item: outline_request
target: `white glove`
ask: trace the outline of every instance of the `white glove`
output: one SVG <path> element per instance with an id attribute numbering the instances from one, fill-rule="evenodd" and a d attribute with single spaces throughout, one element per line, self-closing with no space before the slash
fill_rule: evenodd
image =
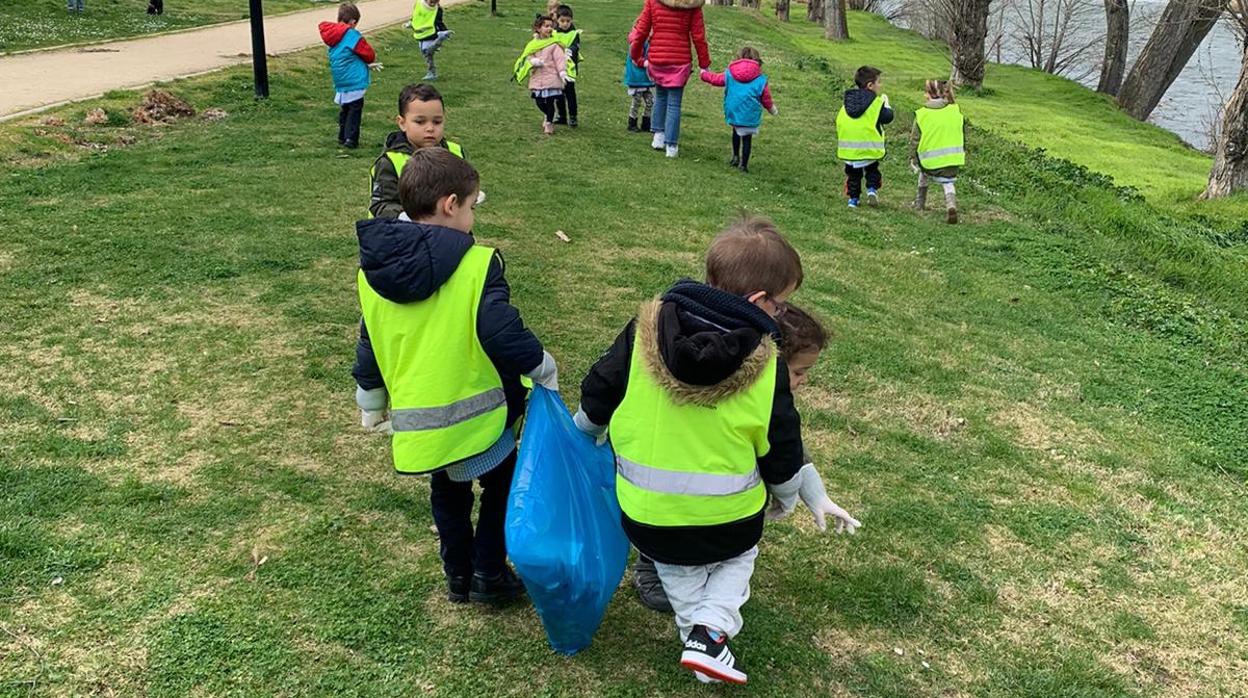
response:
<path id="1" fill-rule="evenodd" d="M 884 108 L 891 108 L 888 95 L 886 94 L 881 96 L 883 102 Z"/>
<path id="2" fill-rule="evenodd" d="M 546 388 L 555 392 L 559 391 L 557 372 L 557 367 L 554 359 L 549 353 L 544 351 L 542 363 L 536 368 L 526 375 L 536 383 Z"/>
<path id="3" fill-rule="evenodd" d="M 486 200 L 486 193 L 482 190 L 478 190 L 478 194 L 475 203 L 478 205 L 483 204 Z"/>
<path id="4" fill-rule="evenodd" d="M 600 446 L 607 442 L 607 425 L 598 425 L 592 422 L 585 413 L 578 405 L 578 410 L 574 417 L 574 423 L 580 431 L 594 438 L 596 445 Z"/>
<path id="5" fill-rule="evenodd" d="M 384 69 L 384 65 L 380 62 L 376 62 L 368 65 L 371 70 L 375 72 L 379 72 Z"/>
<path id="6" fill-rule="evenodd" d="M 576 83 L 576 78 L 569 75 L 565 73 L 561 74 L 561 75 L 567 83 Z"/>
<path id="7" fill-rule="evenodd" d="M 566 85 L 566 83 L 570 81 L 570 80 L 566 72 L 561 72 L 560 71 L 559 76 L 563 83 Z"/>
<path id="8" fill-rule="evenodd" d="M 834 531 L 838 534 L 845 532 L 853 535 L 862 524 L 842 508 L 830 500 L 818 472 L 812 464 L 806 464 L 793 479 L 781 485 L 770 487 L 773 497 L 764 517 L 768 520 L 778 520 L 788 515 L 795 506 L 795 499 L 800 498 L 802 502 L 810 511 L 818 528 L 822 531 L 827 531 L 827 516 L 831 515 L 835 521 Z"/>
<path id="9" fill-rule="evenodd" d="M 769 113 L 773 116 L 778 116 L 778 108 L 773 105 L 769 110 Z"/>
<path id="10" fill-rule="evenodd" d="M 393 433 L 387 410 L 367 410 L 361 409 L 361 427 L 366 431 L 376 433 L 384 433 L 388 434 Z"/>
<path id="11" fill-rule="evenodd" d="M 541 67 L 545 64 L 543 60 L 534 56 L 528 58 L 529 64 L 534 67 Z"/>

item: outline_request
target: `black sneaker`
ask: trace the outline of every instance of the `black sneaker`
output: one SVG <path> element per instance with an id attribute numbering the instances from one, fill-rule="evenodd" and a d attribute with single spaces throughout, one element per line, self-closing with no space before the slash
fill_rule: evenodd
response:
<path id="1" fill-rule="evenodd" d="M 638 121 L 636 117 L 629 117 L 627 123 L 627 130 L 630 132 L 639 132 Z"/>
<path id="2" fill-rule="evenodd" d="M 735 658 L 728 647 L 726 636 L 721 635 L 719 642 L 712 641 L 705 626 L 695 625 L 684 644 L 680 662 L 683 667 L 693 670 L 701 682 L 704 677 L 729 683 L 740 684 L 747 684 L 748 676 L 737 667 Z"/>
<path id="3" fill-rule="evenodd" d="M 748 166 L 742 163 L 739 167 L 740 172 L 749 174 Z"/>
<path id="4" fill-rule="evenodd" d="M 469 594 L 469 599 L 474 602 L 483 603 L 500 603 L 516 599 L 525 595 L 525 589 L 522 582 L 509 567 L 505 567 L 501 573 L 488 579 L 479 573 L 474 573 L 471 582 Z"/>
<path id="5" fill-rule="evenodd" d="M 729 164 L 730 166 L 736 168 L 740 166 L 740 161 L 738 156 L 734 156 L 730 159 Z"/>
<path id="6" fill-rule="evenodd" d="M 652 560 L 639 557 L 633 571 L 633 583 L 639 599 L 644 606 L 654 611 L 669 614 L 673 613 L 673 609 L 663 588 Z"/>
<path id="7" fill-rule="evenodd" d="M 453 603 L 465 603 L 469 601 L 470 583 L 471 575 L 448 575 L 446 579 L 448 588 L 448 600 Z"/>
<path id="8" fill-rule="evenodd" d="M 557 116 L 552 123 L 556 125 L 566 125 L 569 123 L 567 117 L 563 116 Z"/>
<path id="9" fill-rule="evenodd" d="M 580 125 L 576 116 L 570 116 L 568 123 L 571 128 L 576 128 Z"/>

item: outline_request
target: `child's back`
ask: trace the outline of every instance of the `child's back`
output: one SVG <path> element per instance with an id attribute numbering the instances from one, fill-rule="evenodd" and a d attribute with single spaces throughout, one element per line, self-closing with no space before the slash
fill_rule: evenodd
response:
<path id="1" fill-rule="evenodd" d="M 335 103 L 340 105 L 338 143 L 349 148 L 358 147 L 365 93 L 371 82 L 368 65 L 376 61 L 376 53 L 356 28 L 360 18 L 359 10 L 351 3 L 344 3 L 338 8 L 338 22 L 321 22 L 318 28 L 323 41 L 326 45 L 335 91 Z"/>

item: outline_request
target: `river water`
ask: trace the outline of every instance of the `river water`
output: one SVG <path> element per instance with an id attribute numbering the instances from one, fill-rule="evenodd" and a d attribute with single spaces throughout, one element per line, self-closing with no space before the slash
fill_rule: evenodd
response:
<path id="1" fill-rule="evenodd" d="M 1150 117 L 1150 121 L 1175 133 L 1187 143 L 1205 150 L 1211 149 L 1212 124 L 1216 123 L 1237 79 L 1242 55 L 1239 40 L 1229 22 L 1223 21 L 1215 26 Z M 1095 90 L 1104 48 L 1105 20 L 1102 0 L 1084 0 L 1069 46 L 1092 44 L 1076 67 L 1067 72 L 1067 76 Z M 990 60 L 1025 65 L 1029 64 L 1019 28 L 1023 23 L 1016 9 L 1038 0 L 1004 0 L 998 3 L 990 24 L 989 43 L 993 43 L 996 36 L 1001 35 L 1000 48 L 990 50 Z M 1133 0 L 1128 62 L 1128 70 L 1145 44 L 1167 0 Z M 906 27 L 907 21 L 903 18 L 898 23 Z M 1056 2 L 1049 0 L 1050 11 Z"/>

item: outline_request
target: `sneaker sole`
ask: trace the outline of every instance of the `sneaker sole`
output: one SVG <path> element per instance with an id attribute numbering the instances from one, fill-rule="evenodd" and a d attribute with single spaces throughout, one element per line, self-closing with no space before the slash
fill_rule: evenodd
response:
<path id="1" fill-rule="evenodd" d="M 874 195 L 867 195 L 867 202 L 868 206 L 875 207 L 879 206 L 878 197 Z"/>
<path id="2" fill-rule="evenodd" d="M 522 598 L 526 595 L 522 591 L 514 594 L 482 594 L 475 592 L 470 592 L 468 596 L 468 600 L 475 603 L 492 604 L 501 604 L 511 602 Z"/>
<path id="3" fill-rule="evenodd" d="M 461 604 L 469 602 L 469 595 L 464 595 L 452 594 L 448 593 L 448 601 L 452 603 Z"/>
<path id="4" fill-rule="evenodd" d="M 708 659 L 705 655 L 699 652 L 684 651 L 680 663 L 684 668 L 703 673 L 707 676 L 727 683 L 738 684 L 747 684 L 748 678 L 746 674 Z"/>

